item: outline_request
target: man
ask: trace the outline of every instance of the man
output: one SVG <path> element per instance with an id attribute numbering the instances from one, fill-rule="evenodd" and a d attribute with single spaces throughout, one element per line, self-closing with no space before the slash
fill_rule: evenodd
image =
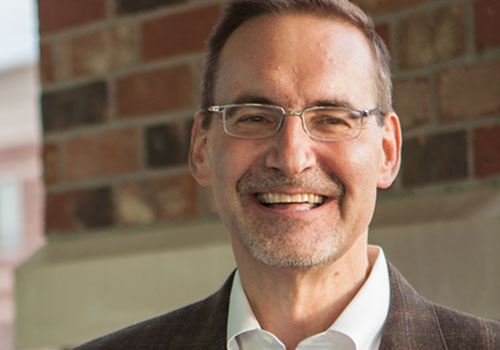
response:
<path id="1" fill-rule="evenodd" d="M 391 85 L 387 50 L 364 13 L 346 0 L 235 0 L 230 2 L 209 41 L 201 111 L 195 116 L 189 161 L 192 174 L 202 186 L 211 186 L 220 217 L 229 230 L 237 269 L 218 293 L 203 301 L 117 332 L 84 345 L 77 349 L 445 349 L 500 349 L 500 324 L 461 314 L 430 303 L 418 295 L 385 259 L 382 249 L 367 244 L 368 229 L 375 206 L 377 188 L 388 188 L 397 175 L 400 163 L 401 135 L 399 119 L 391 107 Z"/>

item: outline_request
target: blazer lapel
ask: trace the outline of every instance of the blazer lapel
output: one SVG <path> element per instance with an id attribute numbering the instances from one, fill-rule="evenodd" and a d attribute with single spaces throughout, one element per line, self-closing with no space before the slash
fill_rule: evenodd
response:
<path id="1" fill-rule="evenodd" d="M 433 305 L 418 294 L 395 268 L 388 262 L 390 281 L 391 294 L 389 315 L 384 326 L 379 350 L 403 349 L 408 350 L 442 350 L 447 348 L 442 336 L 436 314 Z"/>

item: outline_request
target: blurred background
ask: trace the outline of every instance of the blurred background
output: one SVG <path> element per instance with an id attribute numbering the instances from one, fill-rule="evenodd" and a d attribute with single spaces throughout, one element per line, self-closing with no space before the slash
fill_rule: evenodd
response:
<path id="1" fill-rule="evenodd" d="M 220 11 L 223 0 L 0 0 L 0 350 L 63 349 L 204 297 L 218 289 L 234 265 L 225 229 L 218 220 L 210 192 L 198 186 L 189 174 L 186 160 L 193 114 L 197 111 L 203 55 L 203 44 Z M 500 149 L 500 4 L 498 0 L 355 0 L 364 9 L 374 16 L 377 29 L 393 54 L 394 106 L 402 121 L 404 133 L 403 165 L 399 178 L 392 188 L 381 192 L 369 240 L 384 247 L 387 256 L 422 294 L 437 302 L 500 321 Z"/>
<path id="2" fill-rule="evenodd" d="M 34 0 L 0 0 L 0 350 L 14 350 L 14 267 L 27 257 L 43 243 L 43 186 L 41 174 L 41 140 L 39 104 L 38 59 L 38 28 L 37 5 Z"/>

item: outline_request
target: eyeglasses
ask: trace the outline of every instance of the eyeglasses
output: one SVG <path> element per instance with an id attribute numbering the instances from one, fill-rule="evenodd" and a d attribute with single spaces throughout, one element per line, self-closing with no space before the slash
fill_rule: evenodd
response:
<path id="1" fill-rule="evenodd" d="M 381 113 L 381 109 L 377 108 L 366 110 L 359 110 L 342 107 L 323 107 L 321 106 L 306 108 L 299 112 L 286 112 L 284 108 L 277 106 L 253 103 L 246 104 L 235 104 L 221 105 L 208 107 L 208 111 L 222 114 L 223 123 L 226 134 L 237 138 L 258 139 L 272 137 L 278 133 L 283 124 L 284 116 L 288 115 L 301 117 L 303 128 L 310 137 L 316 140 L 325 141 L 341 141 L 356 138 L 360 133 L 364 117 L 375 114 Z"/>

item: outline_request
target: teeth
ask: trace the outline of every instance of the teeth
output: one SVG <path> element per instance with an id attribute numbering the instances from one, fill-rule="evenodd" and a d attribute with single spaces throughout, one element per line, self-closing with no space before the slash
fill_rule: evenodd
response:
<path id="1" fill-rule="evenodd" d="M 305 203 L 320 204 L 324 202 L 324 197 L 316 194 L 306 194 L 308 193 L 300 194 L 295 194 L 291 195 L 279 193 L 262 193 L 257 196 L 258 200 L 262 202 L 267 204 L 284 203 Z"/>

